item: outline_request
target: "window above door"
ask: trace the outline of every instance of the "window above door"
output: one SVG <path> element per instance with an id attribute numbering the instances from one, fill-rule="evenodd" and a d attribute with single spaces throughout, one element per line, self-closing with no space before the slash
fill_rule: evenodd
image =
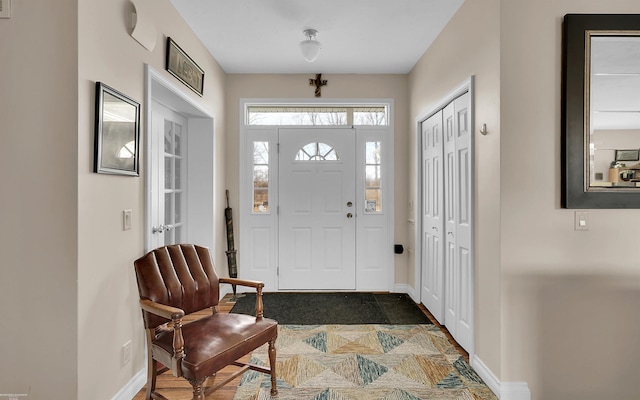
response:
<path id="1" fill-rule="evenodd" d="M 245 120 L 247 125 L 307 126 L 389 126 L 388 106 L 382 105 L 294 105 L 270 105 L 247 105 L 245 112 Z"/>

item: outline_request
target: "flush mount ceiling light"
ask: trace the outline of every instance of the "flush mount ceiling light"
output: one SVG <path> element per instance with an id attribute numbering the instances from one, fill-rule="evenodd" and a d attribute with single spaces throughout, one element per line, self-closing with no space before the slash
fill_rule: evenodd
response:
<path id="1" fill-rule="evenodd" d="M 319 54 L 321 47 L 321 43 L 316 40 L 317 30 L 313 29 L 307 29 L 303 31 L 303 32 L 307 39 L 299 43 L 303 56 L 307 62 L 312 62 L 316 60 Z"/>

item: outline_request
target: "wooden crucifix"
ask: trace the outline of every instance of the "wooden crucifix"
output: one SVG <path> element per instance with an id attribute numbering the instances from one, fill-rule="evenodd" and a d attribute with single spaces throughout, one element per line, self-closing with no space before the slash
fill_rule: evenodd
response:
<path id="1" fill-rule="evenodd" d="M 315 86 L 315 97 L 321 97 L 321 87 L 327 85 L 328 81 L 321 78 L 322 74 L 320 72 L 318 75 L 317 73 L 315 79 L 311 78 L 309 80 L 309 85 L 311 86 Z"/>

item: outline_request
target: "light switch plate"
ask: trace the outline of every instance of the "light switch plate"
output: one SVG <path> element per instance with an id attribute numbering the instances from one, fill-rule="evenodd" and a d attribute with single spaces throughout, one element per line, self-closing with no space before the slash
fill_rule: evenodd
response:
<path id="1" fill-rule="evenodd" d="M 577 211 L 575 212 L 574 223 L 574 230 L 579 231 L 588 231 L 588 212 L 584 211 Z"/>
<path id="2" fill-rule="evenodd" d="M 132 210 L 123 210 L 123 230 L 130 230 L 132 226 Z"/>
<path id="3" fill-rule="evenodd" d="M 4 18 L 6 19 L 11 18 L 11 0 L 0 0 L 0 18 Z"/>

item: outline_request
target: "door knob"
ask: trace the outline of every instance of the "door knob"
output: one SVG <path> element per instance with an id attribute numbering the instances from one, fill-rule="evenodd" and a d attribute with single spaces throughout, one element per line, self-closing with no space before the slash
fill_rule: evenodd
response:
<path id="1" fill-rule="evenodd" d="M 354 206 L 353 205 L 353 204 L 350 200 L 348 203 L 347 201 L 347 206 L 350 207 Z"/>
<path id="2" fill-rule="evenodd" d="M 353 214 L 351 213 L 347 213 L 347 218 L 352 218 L 353 216 Z"/>

